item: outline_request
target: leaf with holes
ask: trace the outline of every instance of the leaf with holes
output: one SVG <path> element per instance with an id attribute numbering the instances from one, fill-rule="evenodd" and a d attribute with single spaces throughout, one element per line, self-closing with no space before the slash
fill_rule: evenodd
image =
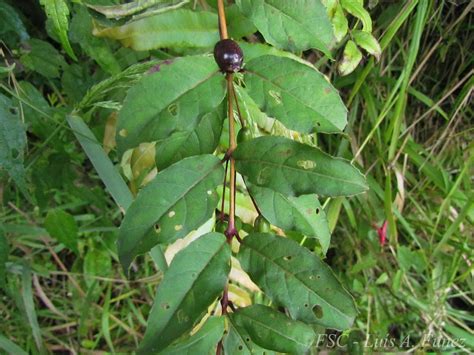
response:
<path id="1" fill-rule="evenodd" d="M 179 9 L 148 17 L 119 26 L 102 29 L 96 29 L 93 33 L 97 36 L 118 40 L 126 47 L 130 47 L 137 51 L 142 51 L 168 47 L 179 48 L 211 48 L 219 39 L 217 25 L 217 15 L 213 13 L 204 11 L 193 11 L 186 9 Z"/>
<path id="2" fill-rule="evenodd" d="M 183 355 L 206 354 L 214 353 L 217 344 L 222 337 L 225 329 L 225 317 L 210 317 L 200 329 L 193 335 L 171 345 L 161 352 L 160 355 Z"/>
<path id="3" fill-rule="evenodd" d="M 282 122 L 287 128 L 306 133 L 320 132 L 325 133 L 341 132 L 347 124 L 347 111 L 336 89 L 326 80 L 324 76 L 315 69 L 307 65 L 289 58 L 273 56 L 262 56 L 249 61 L 245 68 L 245 78 L 246 89 L 251 98 L 256 102 L 260 109 L 268 115 Z"/>
<path id="4" fill-rule="evenodd" d="M 145 354 L 156 353 L 164 349 L 174 341 L 189 331 L 202 316 L 222 291 L 226 282 L 230 268 L 231 251 L 224 235 L 217 233 L 209 233 L 197 239 L 176 255 L 159 286 L 149 318 L 146 333 L 138 351 L 139 354 Z"/>
<path id="5" fill-rule="evenodd" d="M 186 157 L 203 154 L 213 153 L 218 145 L 222 130 L 224 114 L 221 109 L 216 111 L 204 114 L 196 126 L 194 130 L 173 133 L 170 137 L 156 143 L 156 155 L 155 159 L 157 168 L 161 170 L 173 163 Z"/>
<path id="6" fill-rule="evenodd" d="M 221 162 L 218 158 L 212 155 L 200 155 L 186 158 L 162 171 L 144 188 L 138 194 L 136 198 L 127 211 L 119 231 L 118 242 L 118 255 L 125 270 L 136 256 L 146 252 L 159 243 L 168 243 L 183 237 L 201 225 L 211 217 L 218 202 L 218 196 L 215 190 L 218 185 L 222 183 L 224 172 Z"/>
<path id="7" fill-rule="evenodd" d="M 255 25 L 267 42 L 279 48 L 295 52 L 315 48 L 320 50 L 330 57 L 331 57 L 330 49 L 334 43 L 333 29 L 325 8 L 319 0 L 306 0 L 298 1 L 276 0 L 237 0 L 236 2 L 243 14 L 253 21 Z"/>
<path id="8" fill-rule="evenodd" d="M 317 238 L 325 254 L 329 247 L 331 237 L 327 220 L 324 212 L 316 195 L 304 195 L 297 197 L 287 196 L 268 188 L 250 186 L 250 192 L 256 203 L 261 214 L 272 224 L 284 230 L 300 232 L 309 238 Z"/>
<path id="9" fill-rule="evenodd" d="M 160 140 L 168 138 L 175 132 L 192 132 L 199 124 L 204 114 L 215 111 L 222 101 L 225 95 L 225 83 L 213 58 L 209 56 L 190 56 L 176 59 L 172 62 L 164 61 L 154 68 L 154 73 L 145 76 L 133 87 L 129 91 L 119 114 L 117 144 L 121 155 L 125 150 L 135 147 L 140 143 Z"/>
<path id="10" fill-rule="evenodd" d="M 259 304 L 243 308 L 230 315 L 237 326 L 245 329 L 253 342 L 266 349 L 270 349 L 282 353 L 301 354 L 306 353 L 311 346 L 315 339 L 315 334 L 312 327 L 301 322 L 290 319 L 285 315 L 269 307 Z"/>
<path id="11" fill-rule="evenodd" d="M 287 308 L 291 317 L 309 324 L 317 324 L 327 327 L 342 330 L 349 328 L 352 324 L 356 315 L 356 311 L 353 299 L 336 278 L 330 268 L 315 255 L 308 250 L 292 240 L 270 234 L 254 233 L 244 238 L 238 256 L 243 268 L 272 301 Z"/>
<path id="12" fill-rule="evenodd" d="M 223 346 L 226 354 L 253 355 L 273 355 L 274 352 L 262 348 L 253 342 L 249 334 L 243 326 L 239 323 L 237 323 L 233 316 L 229 315 L 227 319 L 228 321 L 228 332 L 223 339 Z"/>
<path id="13" fill-rule="evenodd" d="M 327 196 L 341 196 L 358 194 L 367 190 L 367 186 L 363 175 L 348 162 L 342 159 L 332 157 L 318 149 L 283 137 L 264 136 L 239 144 L 233 155 L 236 161 L 237 170 L 242 174 L 247 177 L 250 182 L 258 186 L 267 187 L 288 196 L 297 196 L 305 194 L 315 194 Z"/>

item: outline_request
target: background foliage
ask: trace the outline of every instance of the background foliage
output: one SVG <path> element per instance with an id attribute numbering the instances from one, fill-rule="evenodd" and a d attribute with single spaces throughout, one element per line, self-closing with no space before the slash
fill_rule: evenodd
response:
<path id="1" fill-rule="evenodd" d="M 1 66 L 0 71 L 0 297 L 0 349 L 19 354 L 18 346 L 28 352 L 128 352 L 134 350 L 143 336 L 156 286 L 162 279 L 163 261 L 158 256 L 141 256 L 132 267 L 131 279 L 127 279 L 119 265 L 116 243 L 122 210 L 127 209 L 137 191 L 154 177 L 155 150 L 158 154 L 161 145 L 143 144 L 120 160 L 121 153 L 138 141 L 116 134 L 117 110 L 121 108 L 127 91 L 144 73 L 161 69 L 169 58 L 208 52 L 218 39 L 217 22 L 213 1 L 143 2 L 137 7 L 102 8 L 113 1 L 88 1 L 89 7 L 76 1 L 46 0 L 38 2 L 0 1 Z M 234 38 L 246 37 L 250 43 L 263 42 L 258 30 L 275 50 L 286 49 L 314 64 L 339 89 L 348 108 L 348 125 L 343 136 L 321 136 L 318 142 L 329 153 L 354 160 L 367 175 L 371 192 L 354 198 L 335 197 L 323 203 L 332 234 L 326 260 L 354 297 L 358 312 L 351 336 L 363 339 L 386 338 L 403 339 L 409 335 L 411 349 L 422 348 L 425 337 L 440 336 L 446 340 L 464 338 L 466 342 L 454 346 L 462 350 L 474 349 L 472 305 L 472 242 L 474 211 L 472 204 L 472 108 L 469 104 L 474 83 L 472 65 L 472 2 L 429 1 L 368 2 L 328 0 L 324 3 L 333 27 L 333 36 L 322 32 L 325 28 L 297 29 L 301 37 L 289 44 L 278 30 L 270 28 L 254 6 L 261 2 L 240 0 L 228 7 L 229 31 Z M 236 304 L 246 306 L 263 296 L 240 274 L 236 273 L 230 294 Z M 238 215 L 246 225 L 256 216 L 251 203 L 243 194 L 238 194 Z M 256 115 L 260 127 L 288 136 L 294 135 L 282 126 Z M 242 43 L 247 62 L 258 56 L 256 48 Z M 317 8 L 303 13 L 308 23 L 319 23 Z M 321 51 L 302 50 L 296 44 L 306 42 Z M 247 103 L 243 115 L 255 115 L 255 107 Z M 164 253 L 168 260 L 180 248 L 179 244 Z M 160 33 L 166 31 L 167 36 L 145 35 L 144 28 Z M 246 320 L 243 311 L 232 318 L 238 324 Z M 120 189 L 117 181 L 126 181 L 131 191 Z M 173 152 L 158 164 L 169 166 Z M 191 9 L 210 11 L 199 17 Z M 285 229 L 302 222 L 285 221 Z M 317 228 L 308 224 L 308 235 Z M 291 201 L 296 208 L 305 201 Z M 246 92 L 236 92 L 245 101 Z M 223 99 L 216 90 L 214 100 Z M 91 162 L 84 152 L 96 158 Z M 265 312 L 257 307 L 252 313 Z"/>

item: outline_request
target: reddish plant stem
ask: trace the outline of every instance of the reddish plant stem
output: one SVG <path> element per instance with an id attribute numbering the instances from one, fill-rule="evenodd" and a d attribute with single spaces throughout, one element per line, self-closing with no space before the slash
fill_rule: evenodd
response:
<path id="1" fill-rule="evenodd" d="M 236 95 L 233 86 L 233 75 L 229 73 L 226 74 L 228 109 L 229 131 L 229 149 L 225 156 L 226 162 L 226 172 L 225 176 L 227 176 L 227 169 L 230 159 L 230 184 L 229 188 L 230 192 L 229 207 L 229 220 L 228 227 L 225 233 L 228 243 L 231 244 L 234 236 L 237 236 L 237 231 L 235 227 L 235 202 L 236 178 L 235 161 L 232 157 L 232 153 L 236 147 L 235 126 L 233 110 L 233 98 L 236 99 Z M 223 0 L 217 0 L 220 38 L 222 40 L 228 38 L 227 26 L 226 21 L 224 4 Z M 221 303 L 222 315 L 226 315 L 229 302 L 228 295 L 228 284 L 226 284 L 224 288 Z M 216 351 L 216 355 L 221 355 L 223 351 L 223 339 L 221 339 L 217 345 Z M 221 219 L 224 215 L 224 208 L 226 177 L 224 179 L 224 192 L 222 198 Z M 240 109 L 238 109 L 240 115 Z"/>
<path id="2" fill-rule="evenodd" d="M 224 176 L 223 189 L 221 205 L 220 217 L 219 218 L 221 222 L 224 220 L 225 213 L 224 209 L 225 197 L 226 189 L 227 175 L 229 162 L 230 161 L 226 160 L 225 167 L 225 172 Z"/>

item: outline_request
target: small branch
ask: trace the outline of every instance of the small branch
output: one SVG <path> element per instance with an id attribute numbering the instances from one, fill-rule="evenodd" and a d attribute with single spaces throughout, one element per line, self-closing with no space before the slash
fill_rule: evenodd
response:
<path id="1" fill-rule="evenodd" d="M 238 114 L 238 117 L 242 128 L 246 126 L 246 123 L 242 116 L 236 93 L 235 87 L 236 86 L 232 85 L 232 90 L 233 96 L 236 106 Z"/>
<path id="2" fill-rule="evenodd" d="M 221 205 L 221 210 L 219 219 L 222 221 L 224 220 L 225 213 L 224 209 L 225 199 L 226 187 L 227 175 L 229 162 L 230 161 L 226 160 L 225 169 L 224 180 L 223 185 L 223 189 Z"/>

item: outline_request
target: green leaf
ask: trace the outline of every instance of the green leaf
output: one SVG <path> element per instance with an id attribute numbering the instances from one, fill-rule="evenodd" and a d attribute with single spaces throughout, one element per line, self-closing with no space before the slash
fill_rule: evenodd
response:
<path id="1" fill-rule="evenodd" d="M 5 96 L 0 94 L 0 170 L 5 170 L 13 180 L 25 196 L 29 196 L 26 185 L 25 177 L 24 158 L 24 152 L 27 142 L 25 128 L 21 121 L 18 108 L 14 106 L 11 100 Z"/>
<path id="2" fill-rule="evenodd" d="M 328 224 L 325 213 L 316 195 L 303 195 L 298 197 L 288 196 L 267 188 L 251 186 L 250 192 L 257 205 L 260 212 L 270 223 L 287 231 L 296 231 L 301 233 L 308 237 L 318 239 L 324 253 L 326 253 L 329 247 L 331 237 Z"/>
<path id="3" fill-rule="evenodd" d="M 31 329 L 32 333 L 36 346 L 40 353 L 42 353 L 44 345 L 43 344 L 41 329 L 38 322 L 35 306 L 32 288 L 32 276 L 30 267 L 24 264 L 22 268 L 22 280 L 20 292 L 21 298 L 19 299 L 21 303 L 21 308 L 26 316 L 29 325 Z"/>
<path id="4" fill-rule="evenodd" d="M 28 353 L 26 352 L 13 342 L 1 334 L 0 335 L 0 349 L 4 350 L 7 354 L 12 355 L 27 355 Z"/>
<path id="5" fill-rule="evenodd" d="M 5 235 L 1 227 L 0 229 L 0 289 L 2 289 L 6 290 L 6 272 L 7 274 L 6 265 L 7 260 L 8 262 L 9 250 L 9 245 Z"/>
<path id="6" fill-rule="evenodd" d="M 276 191 L 289 196 L 296 196 L 313 193 L 324 196 L 342 196 L 358 194 L 367 190 L 367 186 L 363 175 L 348 162 L 342 159 L 331 157 L 317 148 L 302 144 L 283 137 L 264 136 L 239 144 L 233 155 L 236 161 L 237 170 L 248 178 L 250 182 L 258 186 L 271 188 Z"/>
<path id="7" fill-rule="evenodd" d="M 296 61 L 287 58 L 272 56 L 263 56 L 251 60 L 246 66 L 245 82 L 248 93 L 263 111 L 269 116 L 281 121 L 287 128 L 306 133 L 319 132 L 326 133 L 339 132 L 343 130 L 347 122 L 347 111 L 336 89 L 326 80 L 324 76 L 315 69 Z"/>
<path id="8" fill-rule="evenodd" d="M 123 211 L 127 210 L 131 203 L 132 203 L 133 197 L 125 182 L 119 173 L 115 168 L 112 162 L 108 157 L 101 145 L 97 140 L 92 132 L 82 119 L 81 117 L 72 115 L 67 117 L 67 120 L 75 135 L 100 177 L 109 192 L 116 203 Z"/>
<path id="9" fill-rule="evenodd" d="M 35 71 L 47 78 L 57 78 L 60 74 L 60 68 L 64 67 L 66 63 L 61 55 L 50 43 L 37 39 L 32 39 L 27 42 L 29 46 L 29 51 L 21 56 L 20 60 L 29 70 Z"/>
<path id="10" fill-rule="evenodd" d="M 245 328 L 241 324 L 237 324 L 236 320 L 230 315 L 227 319 L 228 319 L 228 332 L 224 338 L 223 343 L 225 354 L 253 355 L 273 355 L 274 352 L 262 348 L 253 342 Z"/>
<path id="11" fill-rule="evenodd" d="M 76 253 L 78 253 L 77 241 L 78 237 L 78 227 L 72 215 L 64 211 L 59 209 L 50 210 L 47 215 L 44 224 L 46 229 L 51 237 L 55 239 Z"/>
<path id="12" fill-rule="evenodd" d="M 166 60 L 156 67 L 153 74 L 144 76 L 139 82 L 129 90 L 122 109 L 119 114 L 117 142 L 120 154 L 129 149 L 135 147 L 140 143 L 165 139 L 175 132 L 189 132 L 194 130 L 201 121 L 203 115 L 216 109 L 222 101 L 225 95 L 225 83 L 212 56 L 190 56 L 176 59 L 172 62 Z"/>
<path id="13" fill-rule="evenodd" d="M 315 334 L 312 327 L 301 322 L 292 320 L 285 315 L 266 306 L 257 304 L 249 307 L 242 308 L 230 315 L 237 325 L 244 327 L 253 342 L 266 349 L 274 350 L 281 353 L 302 354 L 308 351 L 315 339 Z"/>
<path id="14" fill-rule="evenodd" d="M 244 270 L 249 274 L 251 278 L 277 305 L 281 305 L 287 308 L 291 317 L 306 323 L 316 324 L 341 330 L 349 328 L 353 323 L 356 313 L 354 302 L 350 295 L 337 280 L 330 268 L 315 255 L 293 240 L 269 234 L 255 233 L 246 237 L 241 245 L 238 258 Z"/>
<path id="15" fill-rule="evenodd" d="M 193 325 L 199 320 L 222 291 L 226 282 L 230 268 L 230 261 L 231 251 L 224 235 L 217 233 L 209 233 L 197 239 L 176 255 L 158 287 L 155 300 L 149 317 L 146 333 L 138 351 L 139 354 L 147 354 L 159 352 L 185 333 L 192 329 Z"/>
<path id="16" fill-rule="evenodd" d="M 348 32 L 348 21 L 346 17 L 340 4 L 338 3 L 335 8 L 334 14 L 332 18 L 332 22 L 334 30 L 334 32 L 337 42 L 340 42 Z"/>
<path id="17" fill-rule="evenodd" d="M 125 270 L 129 265 L 136 255 L 147 252 L 158 243 L 169 243 L 184 236 L 201 225 L 211 217 L 218 202 L 218 196 L 215 189 L 223 181 L 224 171 L 220 160 L 211 154 L 186 158 L 162 171 L 144 188 L 139 193 L 127 212 L 120 228 L 118 239 L 118 248 L 119 258 Z"/>
<path id="18" fill-rule="evenodd" d="M 248 18 L 244 16 L 240 10 L 237 5 L 233 4 L 225 8 L 226 13 L 227 21 L 229 36 L 234 39 L 239 39 L 243 37 L 248 36 L 258 31 L 257 30 L 252 21 Z"/>
<path id="19" fill-rule="evenodd" d="M 160 355 L 192 355 L 199 354 L 206 355 L 215 354 L 215 351 L 217 344 L 222 337 L 225 329 L 225 317 L 210 317 L 200 329 L 193 335 L 181 341 L 171 345 L 161 352 Z"/>
<path id="20" fill-rule="evenodd" d="M 103 70 L 112 75 L 120 73 L 121 68 L 110 45 L 103 39 L 95 37 L 92 33 L 93 29 L 92 18 L 85 7 L 82 6 L 77 8 L 77 10 L 74 15 L 71 22 L 71 41 L 80 45 L 86 54 L 95 60 Z"/>
<path id="21" fill-rule="evenodd" d="M 355 17 L 361 20 L 363 26 L 363 30 L 367 32 L 372 32 L 372 21 L 370 15 L 367 10 L 364 9 L 363 5 L 363 1 L 355 0 L 341 0 L 341 4 L 344 9 L 345 10 Z"/>
<path id="22" fill-rule="evenodd" d="M 267 42 L 279 48 L 295 52 L 315 48 L 320 50 L 330 57 L 330 49 L 334 42 L 332 26 L 327 15 L 326 10 L 319 0 L 285 1 L 287 0 L 237 0 L 236 2 L 245 16 L 252 20 L 255 25 Z"/>
<path id="23" fill-rule="evenodd" d="M 28 40 L 29 36 L 25 27 L 20 17 L 13 7 L 5 2 L 0 2 L 0 36 L 5 43 L 11 48 L 16 45 L 16 40 L 24 41 Z"/>
<path id="24" fill-rule="evenodd" d="M 109 277 L 111 273 L 112 269 L 112 262 L 110 254 L 107 250 L 100 246 L 96 246 L 88 250 L 84 258 L 83 273 L 85 277 L 85 281 L 90 288 L 92 284 L 97 281 L 94 277 Z"/>
<path id="25" fill-rule="evenodd" d="M 222 130 L 224 114 L 217 111 L 204 114 L 194 130 L 174 133 L 168 138 L 157 142 L 156 147 L 156 154 L 155 159 L 158 170 L 162 170 L 173 163 L 190 156 L 213 153 L 218 145 Z"/>
<path id="26" fill-rule="evenodd" d="M 103 29 L 98 29 L 94 31 L 95 36 L 105 37 L 118 40 L 126 47 L 130 47 L 135 50 L 139 51 L 170 47 L 177 48 L 211 48 L 219 39 L 217 25 L 217 15 L 213 13 L 204 11 L 198 12 L 185 9 L 180 9 L 171 11 L 148 17 L 120 26 Z"/>
<path id="27" fill-rule="evenodd" d="M 365 50 L 370 54 L 376 57 L 377 61 L 380 57 L 381 53 L 381 49 L 380 45 L 373 35 L 370 33 L 363 31 L 354 30 L 352 33 L 353 38 L 357 45 Z"/>
<path id="28" fill-rule="evenodd" d="M 355 43 L 350 39 L 346 44 L 343 54 L 343 58 L 342 59 L 338 66 L 338 70 L 341 75 L 347 75 L 355 70 L 362 59 L 362 54 Z"/>
<path id="29" fill-rule="evenodd" d="M 58 36 L 63 47 L 68 55 L 75 60 L 77 59 L 69 42 L 68 35 L 69 21 L 68 17 L 70 12 L 65 0 L 40 0 L 40 4 L 44 6 L 47 17 L 52 21 L 53 27 L 55 32 Z"/>

